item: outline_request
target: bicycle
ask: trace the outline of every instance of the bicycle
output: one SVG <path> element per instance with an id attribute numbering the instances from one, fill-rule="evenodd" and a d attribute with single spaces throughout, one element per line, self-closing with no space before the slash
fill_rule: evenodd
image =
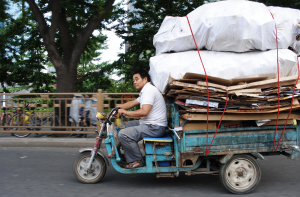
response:
<path id="1" fill-rule="evenodd" d="M 11 118 L 9 124 L 11 126 L 39 126 L 43 125 L 47 122 L 48 118 L 47 116 L 42 119 L 37 118 L 34 112 L 35 111 L 26 111 L 23 115 L 23 111 L 18 108 L 17 108 L 16 112 Z M 12 135 L 17 137 L 22 138 L 28 137 L 32 133 L 19 133 L 13 132 Z M 11 127 L 8 129 L 13 129 L 11 130 L 16 131 L 20 129 L 17 127 Z M 31 104 L 26 104 L 24 108 L 29 109 L 30 105 Z M 34 128 L 26 128 L 26 130 L 33 130 Z M 40 130 L 40 128 L 35 128 L 35 131 L 36 130 Z M 42 120 L 44 122 L 41 124 Z M 37 120 L 37 124 L 36 122 Z"/>
<path id="2" fill-rule="evenodd" d="M 23 115 L 23 111 L 19 108 L 17 108 L 16 112 L 12 115 L 10 114 L 9 126 L 32 126 L 33 128 L 26 128 L 26 130 L 41 130 L 41 128 L 34 128 L 36 126 L 45 126 L 52 121 L 53 112 L 52 111 L 48 113 L 45 117 L 41 118 L 38 118 L 35 113 L 34 111 L 26 111 Z M 27 137 L 32 134 L 30 133 L 19 133 L 13 132 L 12 135 L 13 136 L 21 138 Z M 8 127 L 8 130 L 10 130 L 16 131 L 20 129 L 17 127 Z M 28 110 L 30 106 L 30 104 L 26 104 L 25 107 Z"/>
<path id="3" fill-rule="evenodd" d="M 24 115 L 22 109 L 20 108 L 13 108 L 13 109 L 12 112 L 8 112 L 6 111 L 10 109 L 10 107 L 6 107 L 5 106 L 1 107 L 2 112 L 1 119 L 1 124 L 2 126 L 6 126 L 8 127 L 3 127 L 4 130 L 18 130 L 18 128 L 13 128 L 9 126 L 22 126 L 31 122 L 32 120 L 33 119 L 28 117 L 32 116 L 33 112 L 26 112 Z M 26 137 L 30 135 L 30 133 L 11 133 L 12 136 L 21 137 Z M 26 104 L 26 109 L 28 109 L 29 104 Z M 27 130 L 32 130 L 31 128 L 27 128 Z M 17 109 L 16 110 L 14 113 L 13 110 Z"/>

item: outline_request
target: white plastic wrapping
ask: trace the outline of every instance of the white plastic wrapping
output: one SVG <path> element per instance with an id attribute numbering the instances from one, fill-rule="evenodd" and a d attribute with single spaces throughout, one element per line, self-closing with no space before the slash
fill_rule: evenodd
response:
<path id="1" fill-rule="evenodd" d="M 288 48 L 289 46 L 296 50 L 296 51 L 300 52 L 300 41 L 296 41 L 296 36 L 300 34 L 300 29 L 298 25 L 300 25 L 300 10 L 288 8 L 278 7 L 273 7 L 271 6 L 267 8 L 270 10 L 274 17 L 276 23 L 278 34 L 278 42 L 282 45 L 279 47 L 284 48 Z"/>
<path id="2" fill-rule="evenodd" d="M 284 49 L 295 44 L 295 36 L 297 29 L 297 21 L 300 21 L 300 11 L 295 9 L 275 7 L 266 7 L 264 4 L 250 1 L 238 0 L 240 1 L 223 1 L 205 4 L 199 7 L 187 15 L 189 19 L 197 44 L 198 48 L 216 51 L 223 51 L 244 52 L 254 50 L 261 50 L 276 49 L 276 40 L 275 21 L 278 28 L 278 33 L 279 47 Z M 167 16 L 164 20 L 157 34 L 154 36 L 153 43 L 156 49 L 156 55 L 166 52 L 178 52 L 192 50 L 196 49 L 186 17 L 173 17 Z M 271 10 L 275 18 L 273 19 L 269 9 Z"/>
<path id="3" fill-rule="evenodd" d="M 277 50 L 270 50 L 268 51 L 256 51 L 244 53 L 223 52 L 207 51 L 200 51 L 201 56 L 206 70 L 207 75 L 230 80 L 240 78 L 267 77 L 270 79 L 277 78 Z M 166 53 L 150 58 L 150 69 L 149 73 L 153 83 L 161 92 L 165 91 L 168 81 L 169 75 L 175 79 L 180 79 L 187 73 L 205 74 L 197 51 L 186 51 L 188 52 L 170 53 Z M 279 49 L 279 59 L 280 67 L 279 65 L 280 77 L 290 76 L 298 74 L 297 55 L 293 52 L 287 49 Z"/>

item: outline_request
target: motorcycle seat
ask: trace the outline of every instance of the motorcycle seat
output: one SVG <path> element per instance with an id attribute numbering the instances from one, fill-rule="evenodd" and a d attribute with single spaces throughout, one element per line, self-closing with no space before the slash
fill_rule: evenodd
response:
<path id="1" fill-rule="evenodd" d="M 154 137 L 145 137 L 142 139 L 146 142 L 173 142 L 173 138 L 167 133 L 162 137 L 158 138 Z"/>

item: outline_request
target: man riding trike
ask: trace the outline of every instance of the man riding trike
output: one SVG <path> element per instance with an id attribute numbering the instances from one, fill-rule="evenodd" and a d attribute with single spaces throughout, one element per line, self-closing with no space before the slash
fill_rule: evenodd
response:
<path id="1" fill-rule="evenodd" d="M 98 113 L 99 117 L 105 119 L 101 126 L 101 130 L 98 137 L 97 137 L 94 149 L 88 148 L 80 150 L 81 153 L 77 158 L 74 163 L 73 169 L 76 176 L 80 181 L 87 183 L 98 182 L 105 174 L 101 170 L 106 171 L 106 165 L 109 164 L 104 154 L 99 151 L 102 139 L 108 137 L 105 141 L 108 151 L 108 155 L 112 160 L 116 156 L 117 168 L 128 169 L 135 169 L 147 166 L 146 165 L 145 158 L 141 152 L 138 142 L 145 138 L 160 138 L 166 135 L 170 143 L 173 139 L 166 133 L 167 119 L 167 115 L 166 104 L 162 95 L 157 88 L 150 83 L 150 77 L 147 71 L 141 70 L 137 70 L 133 72 L 133 83 L 136 89 L 141 91 L 138 98 L 134 100 L 125 103 L 112 110 L 110 114 L 106 117 Z M 110 127 L 112 125 L 111 118 L 117 114 L 124 115 L 140 119 L 127 122 L 124 129 L 120 130 L 119 133 L 115 132 L 109 133 Z M 140 109 L 133 111 L 127 111 L 127 110 L 139 105 Z M 125 154 L 121 154 L 119 147 L 119 141 Z M 98 168 L 96 166 L 98 162 Z M 98 172 L 98 177 L 96 172 Z"/>

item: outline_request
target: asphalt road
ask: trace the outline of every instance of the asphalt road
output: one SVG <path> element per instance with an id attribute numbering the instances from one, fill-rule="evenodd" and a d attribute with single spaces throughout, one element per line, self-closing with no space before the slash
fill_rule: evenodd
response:
<path id="1" fill-rule="evenodd" d="M 96 184 L 83 184 L 77 181 L 72 172 L 72 165 L 75 158 L 78 153 L 78 148 L 48 148 L 28 147 L 24 148 L 18 147 L 0 147 L 0 196 L 3 197 L 36 197 L 53 197 L 57 196 L 70 197 L 82 196 L 91 197 L 95 196 L 134 197 L 151 196 L 155 197 L 176 196 L 220 196 L 224 197 L 237 195 L 229 193 L 221 184 L 218 176 L 208 175 L 196 175 L 188 177 L 183 174 L 176 178 L 163 178 L 157 179 L 155 174 L 137 174 L 127 175 L 116 172 L 112 167 L 108 167 L 106 174 L 102 181 Z M 285 196 L 300 197 L 300 161 L 289 160 L 282 156 L 269 156 L 263 161 L 259 161 L 262 172 L 262 178 L 256 190 L 246 196 L 248 197 L 257 196 L 281 196 Z"/>

